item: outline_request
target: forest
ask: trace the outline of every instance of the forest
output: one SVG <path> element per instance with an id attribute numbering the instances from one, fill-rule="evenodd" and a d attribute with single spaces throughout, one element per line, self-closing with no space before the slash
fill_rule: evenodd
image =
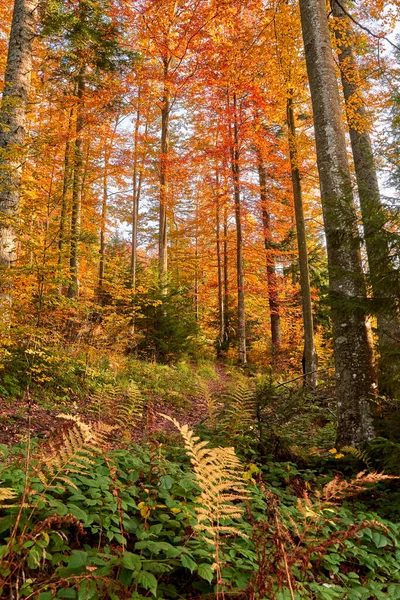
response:
<path id="1" fill-rule="evenodd" d="M 156 600 L 400 600 L 400 0 L 0 0 L 0 600 Z"/>

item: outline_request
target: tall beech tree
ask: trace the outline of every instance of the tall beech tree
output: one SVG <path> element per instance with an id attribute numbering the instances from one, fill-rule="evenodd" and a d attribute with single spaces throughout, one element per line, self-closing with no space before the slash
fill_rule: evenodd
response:
<path id="1" fill-rule="evenodd" d="M 338 414 L 337 442 L 339 446 L 346 445 L 358 446 L 374 437 L 373 412 L 373 402 L 377 392 L 377 387 L 373 359 L 373 353 L 364 306 L 366 291 L 361 261 L 360 244 L 350 173 L 347 158 L 344 126 L 341 116 L 339 94 L 331 45 L 325 4 L 324 0 L 300 0 L 301 19 L 308 75 L 311 93 L 322 205 L 328 254 L 330 297 L 332 314 Z"/>
<path id="2" fill-rule="evenodd" d="M 373 150 L 368 128 L 369 121 L 363 97 L 361 78 L 357 61 L 354 32 L 347 12 L 348 4 L 346 0 L 332 0 L 332 13 L 335 18 L 334 29 L 338 50 L 338 55 L 353 157 L 364 232 L 364 238 L 368 258 L 369 274 L 377 319 L 377 327 L 380 355 L 380 379 L 381 387 L 392 392 L 400 385 L 400 316 L 398 304 L 398 276 L 390 250 L 388 233 L 386 229 L 387 216 L 381 200 Z"/>
<path id="3" fill-rule="evenodd" d="M 15 0 L 8 50 L 4 87 L 0 112 L 0 267 L 9 267 L 14 265 L 17 259 L 16 228 L 16 220 L 19 208 L 20 191 L 26 129 L 26 114 L 30 88 L 32 63 L 32 48 L 35 35 L 36 17 L 38 0 Z"/>

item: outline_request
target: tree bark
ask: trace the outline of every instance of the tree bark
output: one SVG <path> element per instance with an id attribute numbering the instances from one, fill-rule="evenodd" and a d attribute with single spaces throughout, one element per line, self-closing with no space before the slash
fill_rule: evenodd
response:
<path id="1" fill-rule="evenodd" d="M 280 320 L 279 302 L 275 261 L 272 252 L 272 243 L 271 220 L 268 208 L 267 179 L 267 174 L 260 148 L 256 148 L 257 158 L 257 165 L 259 177 L 259 184 L 261 205 L 261 209 L 264 237 L 264 245 L 266 252 L 266 263 L 268 290 L 268 295 L 270 312 L 271 334 L 272 348 L 273 354 L 278 353 L 281 347 L 282 342 Z"/>
<path id="2" fill-rule="evenodd" d="M 224 209 L 223 232 L 223 271 L 224 293 L 224 307 L 225 305 L 224 316 L 225 325 L 224 327 L 226 344 L 225 342 L 226 350 L 228 350 L 230 342 L 230 324 L 229 301 L 229 267 L 228 244 L 228 210 L 225 203 Z"/>
<path id="3" fill-rule="evenodd" d="M 83 107 L 84 83 L 84 67 L 82 67 L 78 75 L 77 96 L 78 100 L 77 109 L 75 137 L 74 152 L 72 199 L 71 219 L 70 242 L 70 281 L 68 291 L 68 298 L 77 298 L 79 295 L 79 244 L 81 229 L 81 210 L 82 190 L 83 168 L 83 154 L 82 147 L 83 145 L 82 134 L 84 126 Z"/>
<path id="4" fill-rule="evenodd" d="M 221 217 L 220 194 L 220 186 L 218 168 L 216 171 L 216 239 L 217 264 L 218 286 L 218 320 L 219 324 L 218 347 L 218 355 L 223 348 L 225 341 L 225 309 L 223 285 L 224 285 L 223 276 L 223 264 L 221 246 Z"/>
<path id="5" fill-rule="evenodd" d="M 400 340 L 400 317 L 397 298 L 393 288 L 396 275 L 385 230 L 387 220 L 381 199 L 373 150 L 367 127 L 368 120 L 360 86 L 360 77 L 354 45 L 354 33 L 347 14 L 347 1 L 343 0 L 339 3 L 332 0 L 332 14 L 339 21 L 340 27 L 335 27 L 335 36 L 337 41 L 339 61 L 353 156 L 369 267 L 369 274 L 373 297 L 376 305 L 378 338 L 380 354 L 380 387 L 390 392 L 396 392 L 396 382 L 399 378 L 400 362 L 399 348 Z"/>
<path id="6" fill-rule="evenodd" d="M 32 49 L 35 31 L 37 0 L 15 0 L 8 50 L 4 88 L 0 112 L 0 267 L 12 267 L 17 259 L 17 250 L 15 221 L 18 215 L 23 158 L 23 148 L 25 140 L 26 126 L 26 112 L 30 87 L 32 64 Z"/>
<path id="7" fill-rule="evenodd" d="M 328 257 L 330 296 L 332 316 L 338 414 L 337 444 L 358 446 L 374 437 L 373 404 L 377 391 L 377 387 L 373 361 L 373 351 L 366 318 L 365 307 L 366 290 L 362 268 L 356 213 L 347 158 L 344 126 L 341 116 L 339 94 L 330 40 L 325 4 L 325 0 L 300 0 L 300 6 L 303 36 L 314 118 L 317 156 Z"/>
<path id="8" fill-rule="evenodd" d="M 159 265 L 160 283 L 166 290 L 168 266 L 168 233 L 167 229 L 168 201 L 168 163 L 169 141 L 170 98 L 170 93 L 168 87 L 169 64 L 170 60 L 167 56 L 163 61 L 164 68 L 163 93 L 161 115 L 162 120 L 161 139 L 160 179 L 160 201 L 159 224 Z"/>
<path id="9" fill-rule="evenodd" d="M 234 197 L 237 249 L 236 247 L 237 280 L 238 318 L 237 328 L 238 354 L 239 364 L 247 364 L 246 335 L 245 302 L 243 260 L 242 213 L 240 187 L 239 148 L 238 122 L 237 111 L 237 99 L 235 91 L 233 94 L 233 125 L 231 133 L 232 137 L 231 144 L 231 166 L 233 179 Z"/>
<path id="10" fill-rule="evenodd" d="M 104 162 L 103 185 L 103 193 L 101 213 L 100 230 L 99 266 L 98 295 L 99 303 L 102 304 L 104 300 L 103 293 L 103 288 L 105 269 L 106 228 L 107 209 L 108 197 L 108 153 L 106 148 Z"/>
<path id="11" fill-rule="evenodd" d="M 72 126 L 73 110 L 71 108 L 68 119 L 67 137 L 64 154 L 64 167 L 63 184 L 61 200 L 59 235 L 58 247 L 59 251 L 58 260 L 59 275 L 62 275 L 63 268 L 64 250 L 66 230 L 67 220 L 67 199 L 71 181 L 71 143 L 70 138 Z"/>
<path id="12" fill-rule="evenodd" d="M 302 301 L 302 306 L 304 333 L 304 381 L 306 386 L 313 389 L 317 384 L 317 355 L 314 340 L 313 318 L 311 292 L 308 258 L 306 229 L 304 217 L 301 178 L 299 169 L 298 158 L 295 121 L 292 98 L 289 91 L 287 102 L 287 114 L 289 145 L 289 151 L 294 202 L 299 260 L 300 276 L 300 286 Z"/>

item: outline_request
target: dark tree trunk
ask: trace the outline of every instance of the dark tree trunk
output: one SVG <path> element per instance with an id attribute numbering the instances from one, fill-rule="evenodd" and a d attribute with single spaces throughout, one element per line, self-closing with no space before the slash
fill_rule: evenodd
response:
<path id="1" fill-rule="evenodd" d="M 239 147 L 238 121 L 237 108 L 237 100 L 236 93 L 233 93 L 233 117 L 231 149 L 231 165 L 233 181 L 236 230 L 236 240 L 237 244 L 236 253 L 237 280 L 238 318 L 237 328 L 238 354 L 239 364 L 247 364 L 246 335 L 245 306 L 244 277 L 243 266 L 243 246 L 242 223 L 242 213 L 240 187 Z"/>
<path id="2" fill-rule="evenodd" d="M 168 88 L 169 58 L 163 59 L 164 69 L 164 84 L 161 115 L 162 119 L 161 140 L 160 177 L 160 202 L 159 225 L 159 266 L 160 282 L 162 286 L 166 288 L 168 267 L 168 224 L 167 220 L 168 210 L 168 164 L 169 142 L 170 97 L 170 93 Z"/>
<path id="3" fill-rule="evenodd" d="M 71 218 L 70 241 L 70 281 L 68 291 L 68 298 L 77 298 L 79 295 L 79 245 L 81 230 L 81 210 L 82 192 L 83 170 L 83 154 L 82 147 L 83 145 L 82 134 L 84 126 L 83 107 L 84 83 L 84 69 L 82 67 L 78 76 L 77 95 L 78 100 L 77 109 L 74 152 L 73 173 L 72 198 Z"/>
<path id="4" fill-rule="evenodd" d="M 300 285 L 302 301 L 302 306 L 304 333 L 304 380 L 307 387 L 315 388 L 317 384 L 317 357 L 314 340 L 312 305 L 308 258 L 306 230 L 304 215 L 300 172 L 299 170 L 295 122 L 292 99 L 290 92 L 287 101 L 287 113 L 290 161 L 295 213 L 300 274 Z"/>
<path id="5" fill-rule="evenodd" d="M 217 263 L 218 287 L 218 319 L 219 325 L 218 348 L 222 350 L 225 342 L 225 312 L 224 293 L 223 288 L 224 284 L 223 269 L 223 263 L 221 237 L 221 217 L 220 194 L 220 189 L 219 174 L 217 169 L 216 174 L 216 241 Z"/>
<path id="6" fill-rule="evenodd" d="M 272 242 L 271 219 L 268 207 L 267 175 L 261 151 L 258 147 L 257 152 L 257 165 L 258 169 L 262 219 L 264 236 L 264 245 L 266 252 L 266 264 L 270 315 L 272 350 L 275 355 L 280 350 L 282 342 L 281 333 L 279 303 L 275 262 L 272 250 Z"/>
<path id="7" fill-rule="evenodd" d="M 341 115 L 339 94 L 329 34 L 325 0 L 300 0 L 301 19 L 306 58 L 312 101 L 322 204 L 327 246 L 336 374 L 336 390 L 338 405 L 338 421 L 337 442 L 339 446 L 348 445 L 357 446 L 374 437 L 373 416 L 377 387 L 373 361 L 372 345 L 367 323 L 365 307 L 366 291 L 361 261 L 359 236 L 346 149 L 345 131 Z"/>

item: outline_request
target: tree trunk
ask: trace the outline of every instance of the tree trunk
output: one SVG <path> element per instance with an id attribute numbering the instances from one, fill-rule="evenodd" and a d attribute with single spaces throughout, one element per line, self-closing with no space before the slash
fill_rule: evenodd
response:
<path id="1" fill-rule="evenodd" d="M 162 119 L 161 140 L 160 177 L 160 202 L 159 225 L 159 265 L 160 283 L 166 290 L 168 263 L 168 238 L 167 225 L 168 203 L 168 163 L 169 141 L 170 96 L 168 85 L 169 57 L 163 60 L 164 68 L 164 84 L 161 114 Z"/>
<path id="2" fill-rule="evenodd" d="M 342 84 L 346 105 L 347 119 L 349 127 L 364 233 L 365 244 L 368 258 L 370 280 L 373 297 L 376 303 L 378 340 L 381 359 L 379 380 L 382 388 L 390 392 L 396 392 L 396 382 L 399 378 L 400 360 L 399 350 L 400 338 L 400 317 L 396 296 L 393 292 L 393 285 L 396 275 L 393 263 L 390 256 L 390 249 L 385 232 L 386 220 L 385 212 L 381 200 L 373 150 L 367 127 L 368 119 L 363 101 L 355 49 L 353 44 L 354 34 L 349 19 L 346 14 L 347 0 L 341 0 L 340 5 L 334 0 L 332 0 L 332 13 L 340 24 L 340 28 L 335 27 L 335 34 L 337 42 Z"/>
<path id="3" fill-rule="evenodd" d="M 139 87 L 138 94 L 138 102 L 135 122 L 134 137 L 133 177 L 132 210 L 132 236 L 131 265 L 132 287 L 134 292 L 136 288 L 137 253 L 137 240 L 138 226 L 139 204 L 141 190 L 142 170 L 138 173 L 139 132 L 141 112 L 140 114 L 140 103 L 141 91 Z"/>
<path id="4" fill-rule="evenodd" d="M 242 224 L 242 214 L 240 188 L 239 149 L 238 129 L 237 108 L 237 99 L 235 91 L 233 94 L 233 131 L 231 131 L 232 138 L 231 143 L 231 166 L 233 178 L 236 231 L 237 250 L 236 252 L 237 274 L 238 321 L 237 328 L 238 350 L 238 358 L 240 364 L 247 364 L 246 337 L 245 302 L 243 264 L 243 247 Z"/>
<path id="5" fill-rule="evenodd" d="M 81 211 L 82 189 L 83 170 L 82 133 L 84 125 L 83 110 L 84 78 L 84 68 L 82 68 L 78 76 L 77 97 L 78 97 L 75 138 L 74 153 L 72 199 L 70 242 L 70 281 L 68 291 L 68 298 L 77 298 L 79 295 L 79 242 L 81 230 Z"/>
<path id="6" fill-rule="evenodd" d="M 223 233 L 223 271 L 224 293 L 224 304 L 225 308 L 224 313 L 224 319 L 225 323 L 224 327 L 225 335 L 225 342 L 226 350 L 228 350 L 230 342 L 230 324 L 229 301 L 229 267 L 228 244 L 228 210 L 225 203 L 224 210 Z"/>
<path id="7" fill-rule="evenodd" d="M 373 404 L 377 391 L 371 340 L 368 329 L 365 308 L 366 291 L 361 261 L 360 244 L 357 226 L 357 218 L 352 191 L 350 174 L 347 158 L 344 126 L 341 116 L 339 94 L 330 40 L 325 4 L 325 0 L 300 0 L 301 18 L 305 51 L 312 101 L 323 214 L 325 227 L 328 258 L 330 297 L 332 315 L 338 413 L 337 442 L 339 446 L 348 445 L 358 446 L 374 437 L 373 414 Z"/>
<path id="8" fill-rule="evenodd" d="M 71 166 L 70 162 L 71 148 L 71 143 L 70 138 L 72 126 L 73 110 L 71 109 L 68 119 L 67 140 L 66 139 L 64 158 L 64 167 L 63 184 L 61 200 L 59 235 L 58 247 L 59 251 L 58 259 L 59 275 L 62 276 L 63 266 L 65 238 L 67 220 L 67 198 L 71 180 Z"/>
<path id="9" fill-rule="evenodd" d="M 257 165 L 258 169 L 262 219 L 264 236 L 264 245 L 266 252 L 266 263 L 268 290 L 269 305 L 270 311 L 271 334 L 272 348 L 273 354 L 279 352 L 282 342 L 280 321 L 279 302 L 276 273 L 275 261 L 272 252 L 272 243 L 271 220 L 268 208 L 267 179 L 267 175 L 261 151 L 258 147 L 256 150 L 257 156 Z"/>
<path id="10" fill-rule="evenodd" d="M 300 285 L 302 301 L 302 306 L 304 333 L 304 380 L 306 387 L 315 388 L 317 384 L 317 357 L 314 340 L 313 319 L 308 257 L 306 231 L 303 208 L 303 204 L 301 182 L 301 178 L 299 169 L 295 123 L 292 99 L 290 92 L 287 101 L 287 114 L 289 145 L 289 151 L 294 202 L 298 248 L 300 275 Z"/>
<path id="11" fill-rule="evenodd" d="M 218 170 L 216 170 L 216 241 L 217 263 L 218 287 L 218 320 L 219 324 L 218 347 L 218 355 L 223 348 L 225 340 L 225 310 L 223 286 L 224 283 L 223 278 L 223 267 L 221 247 L 221 218 L 220 195 L 220 187 Z"/>
<path id="12" fill-rule="evenodd" d="M 104 162 L 103 185 L 103 195 L 101 212 L 100 233 L 99 263 L 98 297 L 100 305 L 102 304 L 104 299 L 103 294 L 103 288 L 105 269 L 105 251 L 106 245 L 105 241 L 106 237 L 106 222 L 107 214 L 108 192 L 108 161 L 107 150 L 106 148 Z"/>
<path id="13" fill-rule="evenodd" d="M 11 267 L 16 263 L 17 253 L 15 221 L 18 214 L 23 158 L 22 156 L 26 130 L 26 112 L 30 87 L 32 63 L 32 46 L 35 34 L 37 0 L 15 0 L 8 50 L 4 88 L 0 113 L 0 267 Z"/>

